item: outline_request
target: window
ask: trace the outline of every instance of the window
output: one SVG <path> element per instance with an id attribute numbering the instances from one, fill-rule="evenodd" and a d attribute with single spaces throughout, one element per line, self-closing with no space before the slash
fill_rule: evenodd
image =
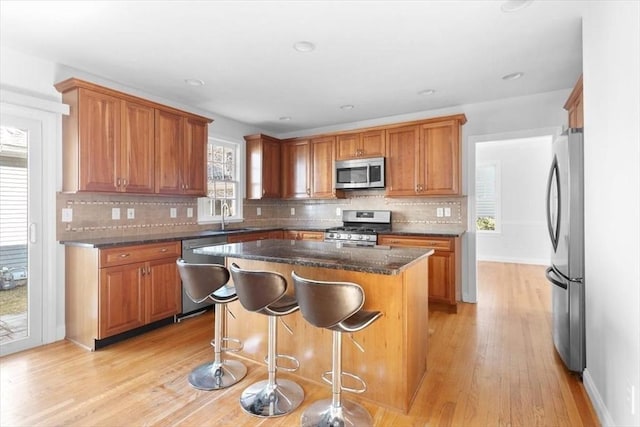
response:
<path id="1" fill-rule="evenodd" d="M 476 168 L 476 230 L 484 232 L 500 232 L 500 220 L 499 216 L 500 208 L 500 199 L 499 195 L 500 183 L 500 167 L 499 163 L 490 163 L 486 164 L 479 164 Z"/>
<path id="2" fill-rule="evenodd" d="M 220 222 L 224 209 L 224 217 L 230 220 L 242 220 L 242 195 L 240 191 L 241 186 L 240 143 L 221 140 L 216 138 L 209 138 L 207 150 L 207 197 L 198 199 L 198 218 L 200 223 L 215 222 Z"/>

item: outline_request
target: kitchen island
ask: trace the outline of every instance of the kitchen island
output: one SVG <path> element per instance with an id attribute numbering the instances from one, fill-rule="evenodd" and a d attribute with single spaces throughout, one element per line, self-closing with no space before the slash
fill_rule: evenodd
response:
<path id="1" fill-rule="evenodd" d="M 288 293 L 294 294 L 291 271 L 305 278 L 327 281 L 346 281 L 358 283 L 365 291 L 365 309 L 382 311 L 383 316 L 367 328 L 354 334 L 354 339 L 365 348 L 364 354 L 345 335 L 343 345 L 343 369 L 361 376 L 367 383 L 367 390 L 360 396 L 377 404 L 407 413 L 426 371 L 428 325 L 428 257 L 433 253 L 432 249 L 376 247 L 368 248 L 340 246 L 333 243 L 286 240 L 264 240 L 250 242 L 221 245 L 197 249 L 199 253 L 226 257 L 227 266 L 234 263 L 245 269 L 273 271 L 282 274 L 289 284 Z M 300 312 L 282 318 L 293 329 L 293 336 L 281 327 L 278 334 L 278 353 L 292 355 L 300 361 L 300 369 L 293 374 L 317 383 L 324 384 L 321 380 L 322 373 L 331 369 L 331 332 L 311 326 L 305 322 Z M 267 316 L 245 311 L 237 300 L 228 306 L 237 319 L 229 318 L 226 327 L 228 336 L 241 339 L 245 344 L 240 356 L 263 364 L 267 350 Z"/>

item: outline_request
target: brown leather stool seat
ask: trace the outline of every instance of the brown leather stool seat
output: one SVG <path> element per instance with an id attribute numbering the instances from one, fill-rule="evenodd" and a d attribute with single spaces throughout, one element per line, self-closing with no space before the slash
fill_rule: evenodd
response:
<path id="1" fill-rule="evenodd" d="M 299 406 L 304 397 L 304 390 L 296 383 L 289 380 L 276 378 L 277 369 L 295 371 L 299 366 L 298 360 L 290 356 L 277 354 L 277 328 L 276 319 L 299 310 L 296 298 L 286 294 L 287 288 L 286 278 L 276 272 L 243 270 L 237 264 L 232 264 L 230 270 L 239 300 L 246 310 L 254 312 L 268 316 L 268 352 L 266 360 L 268 368 L 268 379 L 257 382 L 244 390 L 240 399 L 241 406 L 245 412 L 260 417 L 274 417 L 288 414 Z M 292 369 L 277 366 L 277 358 L 284 358 L 294 362 L 296 366 Z"/>
<path id="2" fill-rule="evenodd" d="M 306 409 L 301 417 L 301 425 L 305 427 L 316 426 L 373 426 L 372 417 L 365 408 L 354 402 L 341 400 L 342 390 L 361 393 L 366 390 L 366 383 L 357 375 L 342 371 L 342 333 L 346 332 L 350 333 L 359 331 L 369 326 L 383 314 L 378 311 L 362 310 L 365 298 L 363 289 L 358 284 L 347 282 L 333 282 L 310 280 L 299 276 L 292 272 L 296 295 L 302 316 L 311 325 L 333 331 L 332 370 L 323 374 L 322 379 L 332 385 L 332 399 L 326 399 L 315 402 Z M 347 388 L 342 385 L 342 375 L 347 376 L 362 383 L 362 387 L 358 389 Z"/>
<path id="3" fill-rule="evenodd" d="M 198 303 L 210 299 L 214 304 L 214 338 L 211 344 L 214 348 L 214 360 L 196 367 L 189 375 L 189 383 L 195 388 L 203 390 L 215 390 L 225 388 L 235 384 L 245 377 L 247 370 L 246 366 L 238 361 L 232 360 L 222 360 L 221 354 L 223 351 L 236 352 L 242 348 L 240 341 L 222 336 L 222 327 L 226 311 L 226 304 L 238 299 L 234 288 L 228 285 L 230 275 L 226 267 L 216 264 L 190 264 L 179 258 L 176 262 L 186 293 L 193 301 Z M 222 348 L 223 343 L 228 341 L 238 343 L 238 348 Z"/>

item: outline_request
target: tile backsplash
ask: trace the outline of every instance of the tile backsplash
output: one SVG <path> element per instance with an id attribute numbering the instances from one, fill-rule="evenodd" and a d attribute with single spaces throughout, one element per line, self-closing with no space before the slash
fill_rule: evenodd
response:
<path id="1" fill-rule="evenodd" d="M 392 210 L 392 230 L 401 232 L 464 231 L 467 223 L 466 196 L 454 197 L 386 198 L 382 189 L 346 192 L 346 199 L 297 201 L 289 200 L 244 200 L 244 222 L 241 226 L 303 228 L 312 227 L 322 229 L 342 224 L 340 212 L 344 210 Z M 158 234 L 170 232 L 183 232 L 217 228 L 217 224 L 197 224 L 197 199 L 192 197 L 172 197 L 121 195 L 107 195 L 95 193 L 57 193 L 57 236 L 58 240 Z M 62 209 L 70 209 L 72 214 L 71 222 L 62 222 Z M 451 215 L 447 217 L 437 217 L 437 208 L 449 208 Z M 113 209 L 119 210 L 120 219 L 112 219 Z M 128 218 L 127 212 L 133 208 L 133 218 Z M 170 215 L 175 208 L 175 219 Z M 187 216 L 190 210 L 194 216 Z"/>

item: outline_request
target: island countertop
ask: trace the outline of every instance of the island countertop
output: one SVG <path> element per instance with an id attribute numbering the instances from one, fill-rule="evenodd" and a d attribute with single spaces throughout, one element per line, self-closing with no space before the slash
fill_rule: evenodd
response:
<path id="1" fill-rule="evenodd" d="M 403 271 L 416 262 L 433 254 L 434 250 L 426 248 L 384 247 L 355 247 L 326 242 L 287 240 L 270 239 L 256 241 L 219 245 L 199 248 L 194 251 L 200 254 L 222 256 L 261 261 L 334 269 L 386 275 L 396 275 Z"/>

